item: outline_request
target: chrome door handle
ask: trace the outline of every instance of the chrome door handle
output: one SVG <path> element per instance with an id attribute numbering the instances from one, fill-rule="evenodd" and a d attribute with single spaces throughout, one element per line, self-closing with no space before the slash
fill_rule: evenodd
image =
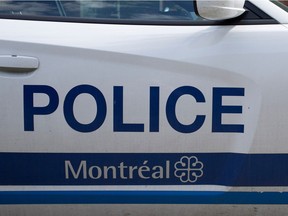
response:
<path id="1" fill-rule="evenodd" d="M 35 70 L 39 67 L 39 62 L 38 58 L 26 56 L 10 55 L 0 55 L 0 71 L 5 72 L 12 72 L 16 73 L 27 72 L 31 72 Z"/>

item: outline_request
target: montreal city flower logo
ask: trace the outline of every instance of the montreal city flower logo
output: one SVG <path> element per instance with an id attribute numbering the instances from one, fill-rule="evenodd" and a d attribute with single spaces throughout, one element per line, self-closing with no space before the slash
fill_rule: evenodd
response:
<path id="1" fill-rule="evenodd" d="M 180 160 L 174 164 L 175 170 L 174 175 L 180 179 L 182 183 L 192 183 L 196 182 L 198 178 L 200 178 L 203 174 L 203 167 L 204 167 L 203 163 L 199 161 L 197 157 L 193 156 L 189 157 L 187 156 L 183 156 Z"/>

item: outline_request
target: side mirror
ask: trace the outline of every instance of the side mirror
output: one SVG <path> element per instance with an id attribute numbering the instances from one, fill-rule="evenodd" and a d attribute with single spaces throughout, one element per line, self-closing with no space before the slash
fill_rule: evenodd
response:
<path id="1" fill-rule="evenodd" d="M 212 20 L 225 20 L 238 17 L 238 16 L 242 15 L 245 11 L 244 6 L 245 0 L 196 0 L 195 3 L 196 5 L 195 10 L 196 14 L 205 19 Z"/>

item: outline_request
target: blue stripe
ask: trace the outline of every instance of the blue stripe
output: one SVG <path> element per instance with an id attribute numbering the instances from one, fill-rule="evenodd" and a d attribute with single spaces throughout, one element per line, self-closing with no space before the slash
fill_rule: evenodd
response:
<path id="1" fill-rule="evenodd" d="M 111 185 L 185 185 L 217 185 L 237 187 L 267 187 L 288 186 L 288 154 L 249 154 L 227 153 L 0 153 L 0 185 L 7 186 L 25 185 L 29 186 L 44 185 L 64 185 L 68 186 L 77 185 L 85 186 L 92 185 L 104 186 Z M 71 169 L 67 171 L 67 167 L 65 167 L 65 161 L 69 161 L 73 167 L 75 173 L 79 173 L 78 177 L 73 177 Z M 190 163 L 184 163 L 185 167 L 180 161 L 184 158 L 191 158 Z M 116 170 L 111 169 L 107 171 L 105 176 L 103 167 L 114 167 Z M 85 161 L 85 166 L 80 167 L 80 163 Z M 194 170 L 190 169 L 195 162 Z M 68 171 L 69 178 L 65 175 Z M 169 166 L 166 165 L 168 160 Z M 122 171 L 120 168 L 122 163 Z M 187 181 L 189 176 L 190 181 Z"/>
<path id="2" fill-rule="evenodd" d="M 0 204 L 288 204 L 288 192 L 262 192 L 264 193 L 256 192 L 211 192 L 171 191 L 23 191 L 19 192 L 13 191 L 6 191 L 4 192 L 0 192 Z"/>

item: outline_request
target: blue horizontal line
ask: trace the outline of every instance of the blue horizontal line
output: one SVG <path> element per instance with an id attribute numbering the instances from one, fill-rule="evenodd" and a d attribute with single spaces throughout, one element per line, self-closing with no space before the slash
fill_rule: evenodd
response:
<path id="1" fill-rule="evenodd" d="M 7 186 L 42 186 L 47 185 L 51 186 L 62 185 L 70 186 L 75 185 L 95 185 L 99 186 L 104 185 L 172 185 L 218 185 L 236 187 L 271 187 L 288 186 L 288 154 L 251 154 L 229 153 L 2 153 L 0 155 L 0 185 Z M 175 175 L 176 170 L 175 165 L 184 157 L 196 157 L 203 165 L 201 177 L 189 179 L 193 181 L 187 182 L 188 173 L 181 177 Z M 65 166 L 65 161 L 69 161 L 71 165 L 69 169 Z M 76 178 L 71 172 L 72 166 L 75 173 L 79 173 Z M 112 167 L 109 172 L 106 168 L 106 176 L 105 178 L 104 167 Z M 139 167 L 134 172 L 132 167 Z M 85 166 L 79 166 L 82 161 Z M 167 167 L 167 161 L 171 164 Z M 99 167 L 94 170 L 95 166 Z M 66 176 L 68 171 L 69 177 Z"/>
<path id="2" fill-rule="evenodd" d="M 0 191 L 0 204 L 288 204 L 288 192 L 242 192 L 235 192 L 197 191 Z"/>

